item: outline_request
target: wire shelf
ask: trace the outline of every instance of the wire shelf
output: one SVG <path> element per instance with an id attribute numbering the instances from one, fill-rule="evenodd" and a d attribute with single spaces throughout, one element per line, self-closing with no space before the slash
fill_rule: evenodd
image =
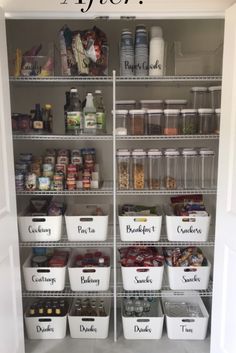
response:
<path id="1" fill-rule="evenodd" d="M 136 135 L 116 136 L 116 140 L 118 141 L 129 140 L 129 141 L 136 140 L 144 140 L 151 141 L 155 140 L 159 141 L 180 140 L 219 140 L 219 135 L 215 134 L 211 134 L 207 135 L 146 135 L 140 136 Z"/>
<path id="2" fill-rule="evenodd" d="M 21 76 L 17 77 L 11 76 L 10 78 L 10 82 L 17 83 L 15 82 L 34 83 L 43 83 L 41 82 L 50 83 L 62 83 L 79 82 L 83 82 L 87 83 L 92 82 L 92 83 L 97 82 L 102 83 L 102 82 L 106 83 L 111 83 L 113 80 L 112 76 L 50 76 L 46 77 L 30 76 Z"/>
<path id="3" fill-rule="evenodd" d="M 196 189 L 190 190 L 186 189 L 170 190 L 163 189 L 155 190 L 146 189 L 140 190 L 134 190 L 131 189 L 127 190 L 117 190 L 117 195 L 121 196 L 122 195 L 168 195 L 189 195 L 196 194 L 213 195 L 217 194 L 217 189 Z"/>
<path id="4" fill-rule="evenodd" d="M 27 140 L 34 141 L 112 141 L 113 138 L 112 135 L 72 135 L 66 134 L 62 135 L 38 134 L 14 134 L 13 136 L 13 140 L 16 141 L 23 141 Z"/>
<path id="5" fill-rule="evenodd" d="M 62 291 L 28 291 L 24 290 L 22 294 L 23 299 L 24 298 L 41 297 L 55 298 L 56 297 L 66 297 L 70 298 L 79 297 L 86 297 L 84 298 L 91 297 L 113 297 L 113 293 L 111 290 L 107 291 L 98 291 L 100 292 L 89 291 L 83 292 L 73 291 L 68 287 L 64 287 L 66 288 Z"/>

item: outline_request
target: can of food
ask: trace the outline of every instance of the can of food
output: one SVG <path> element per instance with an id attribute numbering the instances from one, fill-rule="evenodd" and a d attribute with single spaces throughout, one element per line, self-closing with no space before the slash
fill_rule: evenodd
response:
<path id="1" fill-rule="evenodd" d="M 31 260 L 31 266 L 34 267 L 47 267 L 48 265 L 48 260 L 47 256 L 44 256 L 40 255 L 42 256 L 35 255 L 37 256 L 33 256 Z"/>
<path id="2" fill-rule="evenodd" d="M 46 177 L 52 177 L 54 173 L 54 165 L 52 164 L 45 163 L 45 165 L 44 163 L 42 167 L 43 171 L 43 176 Z"/>
<path id="3" fill-rule="evenodd" d="M 37 186 L 37 177 L 35 173 L 28 173 L 26 176 L 25 183 L 25 187 L 27 191 L 31 191 L 36 190 Z"/>

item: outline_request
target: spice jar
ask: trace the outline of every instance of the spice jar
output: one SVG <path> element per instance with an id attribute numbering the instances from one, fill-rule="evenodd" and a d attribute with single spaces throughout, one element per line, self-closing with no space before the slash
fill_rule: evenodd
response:
<path id="1" fill-rule="evenodd" d="M 198 155 L 196 150 L 192 149 L 183 149 L 182 154 L 183 177 L 183 185 L 184 189 L 194 189 L 198 188 Z"/>
<path id="2" fill-rule="evenodd" d="M 159 109 L 148 109 L 147 112 L 147 133 L 150 135 L 161 135 L 163 132 L 163 110 Z"/>
<path id="3" fill-rule="evenodd" d="M 198 129 L 197 118 L 197 110 L 195 109 L 184 109 L 182 110 L 181 110 L 180 129 L 180 134 L 186 135 L 190 135 L 197 134 Z"/>
<path id="4" fill-rule="evenodd" d="M 168 99 L 166 100 L 165 101 L 165 109 L 185 109 L 187 106 L 187 102 L 188 104 L 187 100 L 179 99 Z"/>
<path id="5" fill-rule="evenodd" d="M 144 135 L 145 133 L 145 110 L 141 110 L 131 110 L 129 111 L 130 117 L 130 131 L 131 135 Z"/>
<path id="6" fill-rule="evenodd" d="M 128 131 L 128 110 L 116 110 L 116 135 L 127 135 Z M 113 114 L 113 111 L 112 112 Z"/>
<path id="7" fill-rule="evenodd" d="M 167 149 L 164 154 L 165 158 L 164 175 L 163 184 L 166 189 L 170 189 L 170 190 L 174 189 L 178 189 L 181 185 L 181 171 L 180 154 L 178 150 L 174 149 Z"/>
<path id="8" fill-rule="evenodd" d="M 142 149 L 134 149 L 132 153 L 132 172 L 133 188 L 137 190 L 144 189 L 145 185 L 145 170 L 146 152 Z"/>
<path id="9" fill-rule="evenodd" d="M 161 185 L 162 175 L 162 167 L 163 169 L 162 162 L 162 152 L 158 149 L 150 149 L 148 152 L 148 183 L 149 189 L 160 189 Z"/>
<path id="10" fill-rule="evenodd" d="M 199 156 L 200 154 L 199 161 L 199 166 L 200 184 L 200 188 L 205 189 L 209 189 L 214 188 L 215 184 L 216 177 L 215 172 L 216 174 L 215 163 L 215 154 L 213 150 L 202 148 L 204 149 L 200 149 Z"/>
<path id="11" fill-rule="evenodd" d="M 207 103 L 208 89 L 207 87 L 192 87 L 191 91 L 192 97 L 192 105 L 193 109 L 207 108 Z"/>
<path id="12" fill-rule="evenodd" d="M 212 132 L 212 122 L 214 110 L 213 109 L 205 108 L 203 109 L 198 109 L 199 121 L 199 134 L 211 134 Z"/>
<path id="13" fill-rule="evenodd" d="M 126 190 L 130 188 L 130 151 L 126 149 L 121 149 L 117 151 L 117 175 L 118 185 L 118 189 L 122 190 Z"/>
<path id="14" fill-rule="evenodd" d="M 164 135 L 177 135 L 179 132 L 179 120 L 180 110 L 178 109 L 168 109 L 164 110 Z"/>
<path id="15" fill-rule="evenodd" d="M 222 108 L 221 107 L 221 86 L 213 86 L 208 88 L 209 91 L 211 96 L 211 105 L 212 109 Z"/>
<path id="16" fill-rule="evenodd" d="M 215 114 L 214 119 L 213 130 L 215 134 L 219 134 L 220 132 L 220 124 L 221 110 L 222 109 L 218 108 L 216 109 L 215 110 Z"/>

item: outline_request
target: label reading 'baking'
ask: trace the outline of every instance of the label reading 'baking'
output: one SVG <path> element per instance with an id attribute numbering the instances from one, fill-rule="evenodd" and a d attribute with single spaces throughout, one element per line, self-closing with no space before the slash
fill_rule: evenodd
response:
<path id="1" fill-rule="evenodd" d="M 40 277 L 36 275 L 32 275 L 32 282 L 35 283 L 49 283 L 50 285 L 54 285 L 56 282 L 56 278 L 54 277 L 50 277 L 40 276 Z"/>
<path id="2" fill-rule="evenodd" d="M 78 226 L 78 232 L 79 234 L 83 234 L 87 235 L 89 234 L 93 234 L 95 233 L 95 229 L 90 227 L 84 228 L 82 226 Z"/>
<path id="3" fill-rule="evenodd" d="M 28 228 L 28 232 L 31 234 L 36 234 L 34 235 L 40 234 L 47 235 L 45 236 L 50 236 L 51 234 L 51 229 L 49 228 L 45 228 L 40 225 L 36 226 L 38 227 L 33 227 L 31 224 Z"/>
<path id="4" fill-rule="evenodd" d="M 201 280 L 196 274 L 192 277 L 186 277 L 184 274 L 182 277 L 182 282 L 185 283 L 190 283 L 201 282 Z"/>
<path id="5" fill-rule="evenodd" d="M 151 234 L 155 232 L 155 228 L 154 226 L 148 227 L 141 225 L 140 225 L 137 227 L 133 227 L 129 225 L 127 225 L 126 228 L 126 233 L 129 234 L 141 234 L 145 235 L 147 234 Z"/>
<path id="6" fill-rule="evenodd" d="M 188 327 L 186 326 L 188 325 L 180 325 L 181 331 L 183 333 L 193 333 L 193 329 Z"/>
<path id="7" fill-rule="evenodd" d="M 94 285 L 99 286 L 100 284 L 100 279 L 94 279 L 89 276 L 88 277 L 82 276 L 81 277 L 81 284 L 96 284 Z"/>
<path id="8" fill-rule="evenodd" d="M 82 325 L 80 325 L 80 332 L 91 333 L 95 332 L 94 333 L 98 332 L 97 331 L 97 328 L 92 325 L 89 327 Z"/>
<path id="9" fill-rule="evenodd" d="M 182 234 L 202 234 L 202 230 L 199 228 L 194 228 L 192 225 L 188 228 L 183 228 L 180 226 L 177 227 L 177 233 Z"/>
<path id="10" fill-rule="evenodd" d="M 147 325 L 144 327 L 139 327 L 138 325 L 134 325 L 134 332 L 137 333 L 151 333 L 152 331 L 152 329 Z"/>
<path id="11" fill-rule="evenodd" d="M 54 332 L 54 328 L 49 325 L 51 324 L 48 324 L 47 327 L 42 327 L 39 325 L 36 326 L 36 329 L 37 333 L 52 333 Z"/>
<path id="12" fill-rule="evenodd" d="M 139 284 L 149 284 L 153 283 L 153 280 L 148 276 L 145 277 L 147 278 L 143 278 L 141 279 L 137 277 L 139 276 L 135 276 L 134 281 L 134 283 Z"/>

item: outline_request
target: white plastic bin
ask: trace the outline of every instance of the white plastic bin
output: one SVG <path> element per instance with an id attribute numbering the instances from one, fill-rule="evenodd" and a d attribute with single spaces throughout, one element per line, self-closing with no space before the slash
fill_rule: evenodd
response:
<path id="1" fill-rule="evenodd" d="M 157 267 L 127 267 L 121 266 L 123 283 L 123 286 L 125 290 L 160 290 L 162 285 L 162 281 L 164 268 L 164 265 Z"/>
<path id="2" fill-rule="evenodd" d="M 25 323 L 27 334 L 29 339 L 62 339 L 66 336 L 67 316 L 67 315 L 60 317 L 27 317 L 25 314 Z"/>
<path id="3" fill-rule="evenodd" d="M 22 214 L 18 216 L 18 222 L 19 228 L 20 238 L 22 242 L 39 242 L 58 241 L 61 239 L 62 223 L 62 215 L 58 216 L 25 216 Z"/>
<path id="4" fill-rule="evenodd" d="M 109 314 L 106 316 L 79 316 L 72 316 L 71 311 L 73 310 L 74 302 L 71 308 L 68 318 L 69 324 L 70 334 L 72 338 L 98 339 L 104 339 L 108 337 L 109 326 L 110 312 L 110 307 L 111 303 L 110 299 L 106 298 L 105 297 L 104 302 L 105 311 Z"/>
<path id="5" fill-rule="evenodd" d="M 152 304 L 156 305 L 154 313 L 152 311 L 152 316 L 142 317 L 127 317 L 122 314 L 123 331 L 125 339 L 154 339 L 159 340 L 162 336 L 164 317 L 159 299 L 159 301 Z"/>
<path id="6" fill-rule="evenodd" d="M 66 266 L 62 267 L 31 267 L 31 261 L 32 253 L 27 259 L 23 265 L 23 272 L 26 290 L 29 291 L 61 291 L 64 289 L 65 285 Z"/>
<path id="7" fill-rule="evenodd" d="M 167 269 L 169 284 L 171 290 L 206 290 L 208 287 L 210 275 L 211 267 L 210 263 L 207 259 L 207 266 L 193 267 L 194 266 L 182 267 L 176 267 L 167 265 Z"/>
<path id="8" fill-rule="evenodd" d="M 165 298 L 165 297 L 162 298 L 163 306 L 166 319 L 167 333 L 169 339 L 180 340 L 203 340 L 206 338 L 209 315 L 201 298 L 197 293 L 191 293 L 191 297 L 188 293 L 179 294 L 178 292 L 178 296 Z M 201 310 L 203 317 L 176 317 L 168 316 L 166 312 L 165 306 L 165 302 L 176 303 L 184 302 L 188 302 L 192 304 L 198 304 Z"/>
<path id="9" fill-rule="evenodd" d="M 203 241 L 207 241 L 208 237 L 211 218 L 210 216 L 197 217 L 189 216 L 166 216 L 166 221 L 167 237 L 169 241 L 188 241 L 192 242 Z"/>
<path id="10" fill-rule="evenodd" d="M 82 255 L 86 253 L 86 249 L 80 251 L 76 250 L 71 254 L 68 265 L 69 278 L 70 282 L 70 286 L 72 291 L 105 291 L 109 289 L 110 275 L 110 267 L 73 267 L 74 261 L 76 255 L 83 254 Z M 111 255 L 109 250 L 97 249 L 102 251 L 102 253 L 109 256 Z M 111 257 L 110 259 L 110 265 L 111 263 Z"/>
<path id="11" fill-rule="evenodd" d="M 120 235 L 122 241 L 159 241 L 161 232 L 162 216 L 124 216 L 119 216 Z"/>
<path id="12" fill-rule="evenodd" d="M 106 205 L 69 205 L 66 212 L 65 217 L 68 241 L 105 241 L 107 237 L 108 222 L 108 218 L 109 207 Z M 97 207 L 101 208 L 105 214 L 104 216 L 91 216 L 92 212 Z"/>

